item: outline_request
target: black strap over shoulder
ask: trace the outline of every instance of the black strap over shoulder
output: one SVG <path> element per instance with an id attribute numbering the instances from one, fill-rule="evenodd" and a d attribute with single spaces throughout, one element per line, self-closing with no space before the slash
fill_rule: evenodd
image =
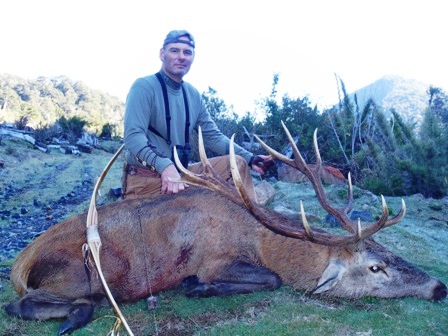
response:
<path id="1" fill-rule="evenodd" d="M 155 74 L 161 85 L 164 99 L 165 113 L 166 124 L 167 130 L 167 136 L 165 139 L 155 128 L 148 124 L 148 129 L 165 140 L 167 144 L 171 146 L 171 126 L 170 128 L 171 118 L 169 104 L 167 89 L 166 84 L 161 75 L 160 72 Z M 190 117 L 189 106 L 186 92 L 183 84 L 181 87 L 184 100 L 185 110 L 186 115 L 185 118 L 185 146 L 183 146 L 183 154 L 181 158 L 182 163 L 186 166 L 188 165 L 189 155 L 191 147 L 190 148 L 189 139 Z"/>
<path id="2" fill-rule="evenodd" d="M 185 131 L 185 146 L 189 148 L 190 150 L 189 137 L 190 119 L 189 106 L 186 92 L 184 87 L 182 84 L 182 91 L 184 100 L 186 116 Z"/>
<path id="3" fill-rule="evenodd" d="M 167 137 L 166 139 L 154 128 L 150 125 L 149 124 L 148 128 L 157 135 L 165 139 L 169 146 L 170 144 L 171 146 L 170 131 L 171 133 L 170 124 L 171 120 L 169 104 L 166 84 L 163 79 L 160 73 L 159 72 L 155 74 L 161 85 L 163 93 L 165 110 L 165 114 L 167 129 Z"/>

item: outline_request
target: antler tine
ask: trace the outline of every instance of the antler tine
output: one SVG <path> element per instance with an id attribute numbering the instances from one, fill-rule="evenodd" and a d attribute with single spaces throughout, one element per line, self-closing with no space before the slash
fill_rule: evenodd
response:
<path id="1" fill-rule="evenodd" d="M 395 224 L 399 222 L 404 216 L 406 212 L 406 205 L 404 199 L 402 199 L 402 205 L 400 210 L 398 214 L 392 218 L 388 219 L 385 225 L 385 227 L 387 227 Z"/>
<path id="2" fill-rule="evenodd" d="M 348 202 L 344 210 L 344 211 L 346 214 L 350 212 L 352 210 L 353 202 L 353 187 L 351 178 L 351 174 L 349 171 L 347 181 L 348 179 Z"/>
<path id="3" fill-rule="evenodd" d="M 294 160 L 293 160 L 282 154 L 270 147 L 262 140 L 255 134 L 254 135 L 255 139 L 259 142 L 262 147 L 273 157 L 293 167 L 295 167 Z"/>
<path id="4" fill-rule="evenodd" d="M 203 140 L 201 127 L 199 125 L 198 130 L 198 149 L 200 157 L 201 162 L 204 167 L 209 167 L 211 170 L 211 166 L 208 160 L 206 155 L 205 148 Z"/>
<path id="5" fill-rule="evenodd" d="M 387 222 L 389 213 L 387 205 L 384 197 L 381 194 L 382 208 L 382 215 L 379 220 L 369 226 L 361 231 L 360 225 L 358 225 L 358 229 L 357 229 L 360 239 L 364 239 L 372 235 L 377 232 L 384 227 Z"/>
<path id="6" fill-rule="evenodd" d="M 234 145 L 234 133 L 230 140 L 230 146 L 229 151 L 231 172 L 235 187 L 243 202 L 246 207 L 252 212 L 254 205 L 250 199 L 244 187 L 238 168 L 236 160 Z"/>
<path id="7" fill-rule="evenodd" d="M 305 174 L 305 171 L 308 171 L 308 167 L 300 152 L 297 147 L 293 138 L 290 133 L 288 128 L 286 126 L 282 120 L 281 122 L 282 126 L 287 136 L 289 142 L 293 150 L 294 154 L 294 158 L 295 168 L 298 168 L 301 172 Z"/>
<path id="8" fill-rule="evenodd" d="M 313 136 L 313 145 L 316 158 L 316 166 L 317 164 L 320 168 L 322 165 L 322 161 L 319 148 L 318 146 L 317 137 L 317 129 L 318 131 L 317 127 L 314 131 Z"/>
<path id="9" fill-rule="evenodd" d="M 184 167 L 180 161 L 175 145 L 173 153 L 176 165 L 183 175 L 181 179 L 170 179 L 171 181 L 180 183 L 181 182 L 201 187 L 204 187 L 211 190 L 219 192 L 227 196 L 228 198 L 240 203 L 241 201 L 232 185 L 220 177 L 213 169 L 206 155 L 203 141 L 201 128 L 199 126 L 198 131 L 198 142 L 200 158 L 203 168 L 203 172 L 200 174 L 195 174 Z"/>
<path id="10" fill-rule="evenodd" d="M 186 176 L 193 177 L 198 177 L 199 175 L 193 173 L 187 170 L 182 164 L 179 158 L 177 151 L 177 147 L 175 146 L 174 145 L 173 151 L 173 155 L 176 166 L 180 171 L 182 173 Z M 194 184 L 193 181 L 186 181 L 186 179 L 182 178 L 180 179 L 170 179 L 170 181 L 175 182 L 188 182 L 192 184 Z"/>
<path id="11" fill-rule="evenodd" d="M 387 204 L 383 195 L 381 195 L 382 209 L 383 214 L 379 220 L 362 231 L 362 236 L 361 234 L 362 239 L 366 238 L 372 235 L 381 229 L 387 227 L 391 226 L 398 223 L 404 216 L 406 211 L 406 204 L 402 198 L 402 206 L 399 212 L 396 216 L 392 218 L 388 219 L 389 212 Z"/>
<path id="12" fill-rule="evenodd" d="M 304 210 L 303 202 L 301 200 L 300 203 L 300 208 L 302 223 L 306 232 L 307 236 L 311 239 L 313 239 L 313 234 L 306 218 L 306 214 Z"/>

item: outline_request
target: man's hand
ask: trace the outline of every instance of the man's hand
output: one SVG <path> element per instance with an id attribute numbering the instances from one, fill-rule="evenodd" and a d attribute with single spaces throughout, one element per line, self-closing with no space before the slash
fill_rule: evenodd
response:
<path id="1" fill-rule="evenodd" d="M 255 171 L 262 175 L 266 173 L 269 170 L 274 167 L 274 162 L 272 156 L 268 155 L 255 155 L 251 161 L 251 168 Z"/>
<path id="2" fill-rule="evenodd" d="M 190 186 L 185 183 L 174 182 L 170 181 L 170 177 L 172 179 L 179 179 L 180 175 L 174 165 L 173 163 L 165 168 L 161 174 L 161 178 L 162 182 L 161 191 L 162 194 L 175 194 L 184 190 L 188 188 Z"/>

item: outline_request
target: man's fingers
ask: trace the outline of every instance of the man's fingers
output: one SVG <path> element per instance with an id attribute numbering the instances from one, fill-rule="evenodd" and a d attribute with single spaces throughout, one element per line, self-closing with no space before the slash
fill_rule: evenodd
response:
<path id="1" fill-rule="evenodd" d="M 178 192 L 179 192 L 183 191 L 188 188 L 188 185 L 184 183 L 174 183 L 178 185 L 177 193 Z M 176 193 L 175 191 L 174 193 Z"/>
<path id="2" fill-rule="evenodd" d="M 188 185 L 184 183 L 168 182 L 166 184 L 162 184 L 161 193 L 164 194 L 175 194 L 184 190 L 189 187 Z"/>

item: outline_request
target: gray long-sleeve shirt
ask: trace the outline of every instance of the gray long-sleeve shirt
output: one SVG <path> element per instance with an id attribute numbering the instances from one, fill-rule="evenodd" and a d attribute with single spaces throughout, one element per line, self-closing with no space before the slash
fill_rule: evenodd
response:
<path id="1" fill-rule="evenodd" d="M 170 133 L 171 146 L 167 142 L 167 124 L 165 116 L 164 98 L 161 85 L 156 76 L 152 75 L 137 79 L 133 84 L 127 96 L 124 120 L 124 138 L 127 151 L 126 160 L 128 164 L 140 166 L 144 164 L 154 167 L 156 171 L 160 173 L 171 163 L 171 156 L 172 146 L 177 145 L 185 146 L 185 131 L 186 117 L 184 100 L 181 85 L 173 81 L 164 72 L 160 71 L 166 83 L 171 117 L 170 126 Z M 204 143 L 207 148 L 220 155 L 228 154 L 230 140 L 218 128 L 203 104 L 199 91 L 187 82 L 183 82 L 183 86 L 187 95 L 190 118 L 190 134 L 201 126 Z M 253 154 L 235 144 L 235 152 L 248 162 Z M 161 137 L 148 129 L 149 124 L 158 131 Z"/>

